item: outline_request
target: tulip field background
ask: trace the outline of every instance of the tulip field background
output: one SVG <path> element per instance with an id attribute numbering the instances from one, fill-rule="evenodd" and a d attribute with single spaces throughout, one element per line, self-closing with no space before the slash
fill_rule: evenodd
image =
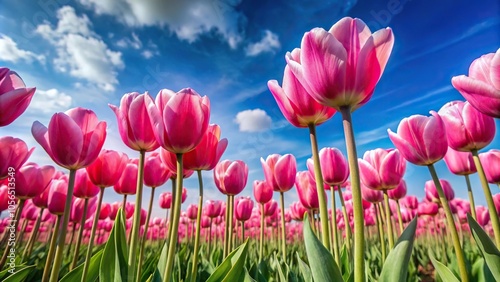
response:
<path id="1" fill-rule="evenodd" d="M 77 0 L 17 1 L 0 0 L 0 239 L 0 281 L 155 281 L 261 281 L 355 281 L 463 281 L 500 282 L 500 3 L 496 1 L 449 0 L 301 1 L 194 0 L 184 1 Z"/>

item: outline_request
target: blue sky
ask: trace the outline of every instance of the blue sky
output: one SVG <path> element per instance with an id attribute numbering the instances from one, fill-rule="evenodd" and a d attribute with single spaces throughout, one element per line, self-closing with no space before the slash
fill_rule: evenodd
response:
<path id="1" fill-rule="evenodd" d="M 221 125 L 223 137 L 229 138 L 229 145 L 223 159 L 242 159 L 250 166 L 249 182 L 242 195 L 252 195 L 252 181 L 264 178 L 259 159 L 273 153 L 293 153 L 297 158 L 299 169 L 306 169 L 305 162 L 311 155 L 307 130 L 292 127 L 284 119 L 267 87 L 267 80 L 276 79 L 281 83 L 285 61 L 284 54 L 299 46 L 303 33 L 317 26 L 327 29 L 343 16 L 362 18 L 373 30 L 390 26 L 395 34 L 395 45 L 387 67 L 370 102 L 355 112 L 353 117 L 359 156 L 369 149 L 394 147 L 386 134 L 387 127 L 395 131 L 400 120 L 413 114 L 427 114 L 431 110 L 437 110 L 447 101 L 464 99 L 449 83 L 452 76 L 466 74 L 470 63 L 482 54 L 494 52 L 500 47 L 500 6 L 498 1 L 447 0 L 321 1 L 258 1 L 238 0 L 144 1 L 118 0 L 38 1 L 35 6 L 31 1 L 0 1 L 0 64 L 16 70 L 29 86 L 37 86 L 37 92 L 28 110 L 12 124 L 0 129 L 0 136 L 10 135 L 21 138 L 36 149 L 30 160 L 43 164 L 53 163 L 31 135 L 30 128 L 35 119 L 46 125 L 53 113 L 80 106 L 94 110 L 99 118 L 108 122 L 108 136 L 104 148 L 124 151 L 132 158 L 138 154 L 123 145 L 118 135 L 116 119 L 107 103 L 118 105 L 123 93 L 148 91 L 153 97 L 162 87 L 176 91 L 189 86 L 210 99 L 212 107 L 211 122 Z M 318 127 L 319 147 L 338 147 L 345 153 L 340 115 L 335 115 L 330 121 Z M 427 169 L 408 164 L 406 178 L 410 193 L 422 198 L 424 182 L 430 179 Z M 465 180 L 448 173 L 443 161 L 436 165 L 439 175 L 451 182 L 458 197 L 466 198 Z M 204 172 L 207 199 L 223 199 L 214 185 L 211 172 Z M 197 203 L 197 182 L 193 177 L 184 183 L 189 190 L 188 203 Z M 477 202 L 484 203 L 477 176 L 472 176 Z M 112 189 L 106 191 L 105 200 L 110 202 L 121 200 Z M 298 198 L 293 189 L 286 196 L 287 205 Z M 498 136 L 488 148 L 500 148 Z M 164 215 L 156 208 L 155 215 Z"/>

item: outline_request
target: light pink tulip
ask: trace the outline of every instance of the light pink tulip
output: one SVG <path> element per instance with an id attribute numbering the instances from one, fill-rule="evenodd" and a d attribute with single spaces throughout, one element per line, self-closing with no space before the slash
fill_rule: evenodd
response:
<path id="1" fill-rule="evenodd" d="M 430 180 L 425 183 L 425 189 L 426 199 L 431 202 L 440 203 L 438 192 L 437 192 L 435 184 L 433 180 Z M 447 180 L 441 179 L 440 178 L 440 183 L 444 193 L 445 198 L 449 201 L 453 199 L 455 195 L 451 185 Z"/>
<path id="2" fill-rule="evenodd" d="M 484 171 L 488 182 L 494 184 L 500 184 L 500 150 L 492 149 L 487 152 L 479 154 L 480 159 L 482 164 L 483 164 Z"/>
<path id="3" fill-rule="evenodd" d="M 358 160 L 360 171 L 360 177 L 363 184 L 372 189 L 379 190 L 389 190 L 395 188 L 401 181 L 406 169 L 406 161 L 397 149 L 379 149 L 372 150 L 365 152 L 363 159 Z"/>
<path id="4" fill-rule="evenodd" d="M 469 175 L 477 172 L 471 152 L 465 152 L 457 151 L 449 147 L 447 152 L 444 158 L 444 160 L 449 170 L 453 173 L 459 175 Z"/>

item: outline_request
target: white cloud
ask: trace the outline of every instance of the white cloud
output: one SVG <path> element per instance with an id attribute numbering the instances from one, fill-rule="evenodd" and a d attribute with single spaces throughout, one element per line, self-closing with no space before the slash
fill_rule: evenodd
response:
<path id="1" fill-rule="evenodd" d="M 21 60 L 23 60 L 29 63 L 33 61 L 33 60 L 37 60 L 44 64 L 46 58 L 42 55 L 38 55 L 30 51 L 24 50 L 19 48 L 14 40 L 10 37 L 4 34 L 0 34 L 0 60 L 5 61 L 16 63 Z"/>
<path id="2" fill-rule="evenodd" d="M 239 130 L 242 132 L 258 132 L 267 130 L 271 127 L 272 121 L 271 117 L 267 115 L 265 111 L 261 109 L 256 109 L 252 110 L 245 110 L 237 113 L 236 117 L 234 121 L 239 125 Z"/>
<path id="3" fill-rule="evenodd" d="M 240 0 L 192 0 L 188 1 L 174 0 L 152 0 L 148 1 L 132 0 L 79 0 L 81 4 L 89 8 L 93 9 L 95 13 L 114 16 L 120 21 L 132 27 L 153 26 L 167 26 L 171 32 L 175 33 L 178 38 L 191 42 L 196 41 L 200 35 L 216 31 L 227 43 L 233 50 L 241 42 L 242 38 L 241 32 L 239 28 L 244 19 L 243 15 L 234 8 L 242 1 Z"/>
<path id="4" fill-rule="evenodd" d="M 131 38 L 123 38 L 117 41 L 117 46 L 123 48 L 127 48 L 129 47 L 137 50 L 142 48 L 142 43 L 137 34 L 133 33 Z"/>
<path id="5" fill-rule="evenodd" d="M 65 6 L 57 11 L 58 24 L 54 29 L 47 23 L 37 26 L 36 32 L 56 47 L 57 56 L 54 60 L 54 65 L 57 70 L 64 73 L 69 73 L 71 76 L 85 80 L 91 84 L 95 84 L 101 89 L 108 91 L 113 91 L 118 83 L 117 75 L 117 71 L 124 67 L 120 52 L 110 50 L 104 41 L 92 31 L 90 22 L 87 15 L 77 16 L 73 7 Z"/>
<path id="6" fill-rule="evenodd" d="M 72 102 L 72 98 L 68 95 L 64 93 L 59 91 L 58 89 L 53 88 L 48 90 L 37 90 L 32 100 L 28 109 L 33 112 L 37 112 L 50 113 L 56 112 L 65 111 L 70 108 Z"/>
<path id="7" fill-rule="evenodd" d="M 281 45 L 278 36 L 269 30 L 265 30 L 263 38 L 259 41 L 248 45 L 245 50 L 247 56 L 256 56 L 263 53 L 273 53 L 278 49 L 282 46 Z"/>

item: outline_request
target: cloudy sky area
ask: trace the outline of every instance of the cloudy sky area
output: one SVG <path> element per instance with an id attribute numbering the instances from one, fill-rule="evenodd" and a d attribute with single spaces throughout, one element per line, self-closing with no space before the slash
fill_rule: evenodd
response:
<path id="1" fill-rule="evenodd" d="M 390 25 L 395 35 L 395 46 L 385 72 L 370 102 L 355 112 L 353 117 L 359 155 L 370 149 L 394 147 L 385 132 L 390 128 L 394 131 L 402 118 L 415 114 L 428 115 L 429 110 L 438 110 L 447 101 L 464 99 L 449 83 L 452 76 L 466 74 L 470 63 L 482 54 L 494 52 L 500 47 L 500 6 L 497 1 L 449 0 L 439 1 L 383 0 L 369 1 L 343 0 L 281 1 L 205 0 L 160 0 L 146 1 L 122 0 L 36 1 L 0 1 L 0 64 L 16 70 L 29 86 L 37 86 L 37 91 L 28 110 L 12 124 L 0 129 L 0 136 L 10 135 L 21 138 L 36 149 L 30 160 L 43 164 L 52 164 L 51 160 L 33 138 L 30 129 L 34 119 L 46 124 L 54 113 L 78 106 L 89 108 L 108 123 L 108 136 L 104 148 L 125 151 L 131 158 L 139 155 L 123 145 L 117 131 L 116 118 L 107 103 L 118 105 L 123 93 L 148 91 L 153 97 L 163 88 L 178 90 L 189 87 L 210 98 L 212 107 L 211 122 L 221 125 L 223 137 L 229 138 L 229 145 L 222 159 L 241 159 L 249 165 L 250 171 L 247 187 L 242 194 L 252 196 L 252 181 L 264 177 L 259 159 L 273 153 L 295 155 L 300 169 L 306 169 L 305 163 L 311 154 L 307 129 L 294 128 L 284 119 L 267 87 L 267 80 L 276 79 L 281 83 L 285 63 L 284 54 L 299 46 L 303 33 L 317 26 L 327 29 L 345 15 L 363 19 L 373 31 Z M 336 115 L 318 129 L 320 147 L 338 147 L 345 153 L 340 115 Z M 427 169 L 409 164 L 405 178 L 410 192 L 422 199 L 424 183 L 430 179 Z M 467 198 L 464 179 L 448 173 L 443 161 L 437 164 L 438 174 L 452 183 L 457 197 Z M 206 199 L 224 199 L 214 185 L 211 172 L 204 172 Z M 188 203 L 197 203 L 197 181 L 193 177 L 184 183 L 189 190 Z M 477 202 L 485 203 L 477 176 L 472 176 Z M 105 201 L 114 202 L 122 199 L 110 188 L 105 194 Z M 293 189 L 286 194 L 287 205 L 298 199 Z M 500 147 L 499 136 L 487 149 Z M 155 216 L 165 214 L 156 207 Z M 167 191 L 168 184 L 159 191 Z"/>

